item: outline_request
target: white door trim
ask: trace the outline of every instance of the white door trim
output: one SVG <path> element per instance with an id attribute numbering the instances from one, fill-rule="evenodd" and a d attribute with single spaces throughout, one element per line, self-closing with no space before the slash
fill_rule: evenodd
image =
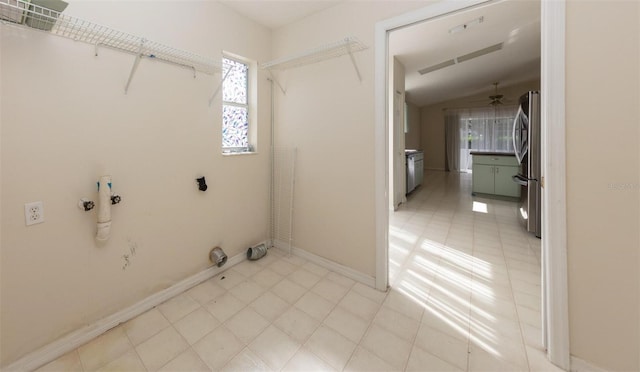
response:
<path id="1" fill-rule="evenodd" d="M 570 369 L 567 263 L 566 186 L 565 97 L 565 1 L 542 0 L 541 12 L 541 66 L 542 70 L 541 89 L 541 110 L 543 151 L 542 158 L 543 187 L 542 192 L 542 237 L 543 315 L 544 319 L 543 330 L 543 342 L 547 349 L 548 356 L 551 362 L 566 370 Z"/>
<path id="2" fill-rule="evenodd" d="M 545 177 L 543 227 L 543 274 L 546 279 L 545 291 L 547 320 L 545 339 L 548 349 L 548 358 L 555 364 L 566 370 L 570 368 L 566 242 L 566 185 L 564 95 L 565 61 L 564 56 L 565 6 L 564 1 L 542 0 L 542 88 L 543 106 L 542 119 L 544 148 L 543 161 L 543 173 Z M 388 57 L 388 35 L 390 31 L 487 2 L 488 0 L 445 0 L 424 8 L 377 23 L 375 29 L 375 186 L 376 232 L 376 289 L 386 290 L 388 285 L 388 247 L 389 191 L 388 96 L 387 84 L 389 74 Z"/>

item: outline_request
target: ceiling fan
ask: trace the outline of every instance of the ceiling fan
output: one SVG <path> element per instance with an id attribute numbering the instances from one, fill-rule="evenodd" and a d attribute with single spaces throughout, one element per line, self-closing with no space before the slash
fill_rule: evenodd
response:
<path id="1" fill-rule="evenodd" d="M 489 105 L 495 106 L 504 104 L 503 100 L 504 96 L 505 95 L 499 94 L 498 93 L 498 86 L 499 82 L 495 82 L 493 83 L 494 87 L 494 95 L 490 95 L 489 98 L 490 100 Z"/>

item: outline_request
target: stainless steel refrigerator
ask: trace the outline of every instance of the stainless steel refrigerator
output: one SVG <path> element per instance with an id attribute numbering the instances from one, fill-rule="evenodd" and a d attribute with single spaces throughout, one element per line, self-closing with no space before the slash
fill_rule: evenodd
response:
<path id="1" fill-rule="evenodd" d="M 540 95 L 538 91 L 530 91 L 520 97 L 519 102 L 519 108 L 513 124 L 513 142 L 515 155 L 522 166 L 520 174 L 513 176 L 514 181 L 522 186 L 519 213 L 522 223 L 526 226 L 527 230 L 534 233 L 537 237 L 541 237 L 541 136 L 540 113 Z"/>

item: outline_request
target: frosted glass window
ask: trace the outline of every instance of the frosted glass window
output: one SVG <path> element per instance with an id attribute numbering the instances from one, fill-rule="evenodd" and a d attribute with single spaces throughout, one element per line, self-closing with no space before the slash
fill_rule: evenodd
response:
<path id="1" fill-rule="evenodd" d="M 223 129 L 222 127 L 223 148 L 235 147 L 248 148 L 248 112 L 247 108 L 228 105 L 224 105 L 223 108 Z"/>
<path id="2" fill-rule="evenodd" d="M 249 126 L 248 83 L 248 74 L 249 70 L 247 64 L 227 58 L 223 58 L 223 71 L 222 76 L 226 77 L 223 82 L 222 87 L 223 110 L 222 115 L 222 146 L 224 152 L 241 152 L 250 151 L 248 140 Z"/>
<path id="3" fill-rule="evenodd" d="M 227 76 L 223 84 L 223 100 L 225 103 L 229 102 L 240 104 L 247 104 L 248 69 L 247 65 L 227 58 L 223 58 L 223 76 Z"/>

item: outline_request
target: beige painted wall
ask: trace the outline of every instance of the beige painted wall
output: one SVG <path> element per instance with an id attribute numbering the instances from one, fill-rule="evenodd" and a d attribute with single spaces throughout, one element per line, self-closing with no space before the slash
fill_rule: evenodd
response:
<path id="1" fill-rule="evenodd" d="M 420 108 L 412 103 L 408 102 L 407 103 L 408 133 L 405 134 L 405 147 L 408 149 L 423 149 L 421 139 L 421 112 Z"/>
<path id="2" fill-rule="evenodd" d="M 445 170 L 445 145 L 444 108 L 484 107 L 483 102 L 488 102 L 488 96 L 494 94 L 493 87 L 485 93 L 469 96 L 458 99 L 443 102 L 427 106 L 421 108 L 421 139 L 425 152 L 425 169 Z M 508 103 L 516 105 L 519 96 L 528 90 L 540 90 L 540 82 L 536 80 L 516 84 L 504 87 L 499 87 L 499 93 L 505 95 Z"/>
<path id="3" fill-rule="evenodd" d="M 353 54 L 363 78 L 360 82 L 348 56 L 338 58 L 281 72 L 278 77 L 287 91 L 286 95 L 278 94 L 276 98 L 276 130 L 278 143 L 295 145 L 298 149 L 295 198 L 294 246 L 346 266 L 371 277 L 375 276 L 375 255 L 374 156 L 374 28 L 376 22 L 429 4 L 425 2 L 388 1 L 384 2 L 347 2 L 308 17 L 274 32 L 274 58 L 284 57 L 321 45 L 334 42 L 349 36 L 357 36 L 369 49 Z"/>
<path id="4" fill-rule="evenodd" d="M 260 73 L 258 135 L 264 150 L 256 155 L 225 157 L 221 155 L 221 104 L 207 105 L 221 75 L 200 74 L 194 79 L 190 70 L 143 59 L 126 95 L 123 91 L 134 57 L 103 48 L 95 58 L 94 47 L 38 32 L 1 25 L 1 36 L 1 205 L 1 360 L 2 366 L 61 336 L 113 313 L 210 266 L 207 255 L 213 246 L 220 245 L 230 257 L 244 251 L 248 246 L 268 238 L 269 129 L 269 88 L 264 76 Z M 72 2 L 64 13 L 84 18 L 217 59 L 224 50 L 262 61 L 270 58 L 271 32 L 215 2 L 97 2 Z M 113 175 L 113 190 L 122 196 L 122 203 L 112 208 L 112 237 L 103 247 L 95 243 L 96 211 L 81 212 L 76 205 L 81 197 L 96 199 L 96 182 L 103 173 Z M 43 200 L 46 220 L 43 224 L 25 227 L 23 203 Z M 206 176 L 210 188 L 204 193 L 197 190 L 196 176 Z M 125 271 L 123 255 L 137 250 Z"/>
<path id="5" fill-rule="evenodd" d="M 640 246 L 638 231 L 640 224 L 640 162 L 638 155 L 640 140 L 640 115 L 637 108 L 640 101 L 640 9 L 640 3 L 633 1 L 611 3 L 595 1 L 571 1 L 567 3 L 566 70 L 567 176 L 567 203 L 570 329 L 572 354 L 608 370 L 640 370 L 639 296 L 640 268 L 638 261 Z"/>

